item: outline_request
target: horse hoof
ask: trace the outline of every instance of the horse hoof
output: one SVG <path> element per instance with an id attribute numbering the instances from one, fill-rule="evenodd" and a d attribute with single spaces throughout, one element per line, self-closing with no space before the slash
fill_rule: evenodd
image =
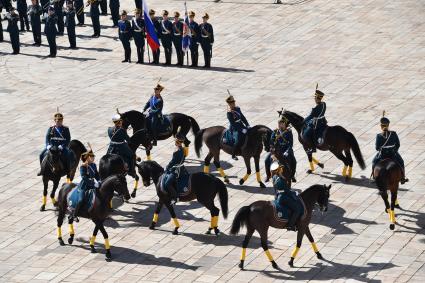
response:
<path id="1" fill-rule="evenodd" d="M 265 184 L 262 182 L 259 183 L 260 187 L 261 188 L 266 188 Z"/>
<path id="2" fill-rule="evenodd" d="M 390 230 L 394 230 L 395 228 L 395 224 L 390 224 Z"/>
<path id="3" fill-rule="evenodd" d="M 270 179 L 268 176 L 265 180 L 266 183 L 268 183 Z"/>
<path id="4" fill-rule="evenodd" d="M 71 235 L 68 239 L 68 244 L 71 245 L 72 244 L 74 239 L 74 235 Z"/>
<path id="5" fill-rule="evenodd" d="M 224 181 L 226 184 L 230 184 L 230 182 L 229 178 L 225 177 L 224 180 Z"/>
<path id="6" fill-rule="evenodd" d="M 323 169 L 324 168 L 324 164 L 322 163 L 318 163 L 317 165 L 321 168 Z"/>
<path id="7" fill-rule="evenodd" d="M 218 236 L 222 233 L 220 231 L 217 227 L 215 228 L 214 229 L 215 235 Z"/>
<path id="8" fill-rule="evenodd" d="M 149 227 L 150 230 L 155 230 L 155 227 L 156 223 L 152 222 L 150 226 Z"/>
<path id="9" fill-rule="evenodd" d="M 318 259 L 323 260 L 323 257 L 320 252 L 317 252 L 316 254 Z"/>
<path id="10" fill-rule="evenodd" d="M 291 180 L 293 180 L 291 181 L 295 183 L 296 182 L 297 182 L 296 178 L 294 177 L 293 176 Z"/>
<path id="11" fill-rule="evenodd" d="M 112 259 L 112 255 L 111 254 L 110 249 L 107 249 L 105 255 L 107 260 L 111 260 Z"/>
<path id="12" fill-rule="evenodd" d="M 242 271 L 244 268 L 244 260 L 241 260 L 238 266 Z"/>
<path id="13" fill-rule="evenodd" d="M 398 203 L 397 205 L 396 203 L 395 208 L 400 209 L 401 209 L 400 205 Z"/>
<path id="14" fill-rule="evenodd" d="M 92 253 L 96 253 L 97 252 L 94 246 L 95 245 L 90 245 L 91 254 Z"/>
<path id="15" fill-rule="evenodd" d="M 174 235 L 178 235 L 179 233 L 178 232 L 178 228 L 176 227 L 172 233 Z"/>
<path id="16" fill-rule="evenodd" d="M 132 194 L 131 192 L 131 197 L 134 198 L 136 197 L 136 190 L 133 190 Z"/>
<path id="17" fill-rule="evenodd" d="M 245 181 L 242 179 L 240 179 L 239 182 L 240 185 L 243 185 Z"/>
<path id="18" fill-rule="evenodd" d="M 272 263 L 272 267 L 275 269 L 279 269 L 278 266 L 274 260 L 270 263 Z"/>
<path id="19" fill-rule="evenodd" d="M 207 235 L 211 235 L 211 232 L 212 228 L 208 228 L 208 230 L 204 233 Z"/>
<path id="20" fill-rule="evenodd" d="M 59 243 L 61 246 L 65 246 L 65 244 L 62 238 L 58 238 L 59 242 Z"/>
<path id="21" fill-rule="evenodd" d="M 42 205 L 40 208 L 41 213 L 43 211 L 45 211 L 45 205 Z"/>
<path id="22" fill-rule="evenodd" d="M 307 171 L 308 174 L 312 174 L 314 172 L 310 169 L 308 170 Z"/>
<path id="23" fill-rule="evenodd" d="M 294 262 L 294 260 L 292 257 L 288 263 L 290 267 L 294 267 L 294 263 L 293 265 Z"/>

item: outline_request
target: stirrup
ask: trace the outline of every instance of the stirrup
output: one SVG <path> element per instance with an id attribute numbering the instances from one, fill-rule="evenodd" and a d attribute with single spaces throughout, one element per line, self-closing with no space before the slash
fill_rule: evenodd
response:
<path id="1" fill-rule="evenodd" d="M 404 183 L 409 182 L 409 179 L 404 177 L 400 180 L 401 185 L 402 184 L 406 184 Z"/>

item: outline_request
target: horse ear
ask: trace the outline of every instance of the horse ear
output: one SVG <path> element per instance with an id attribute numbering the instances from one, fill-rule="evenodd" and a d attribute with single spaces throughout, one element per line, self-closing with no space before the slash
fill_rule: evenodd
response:
<path id="1" fill-rule="evenodd" d="M 116 110 L 117 114 L 121 115 L 121 113 L 120 113 L 118 108 L 116 108 Z"/>

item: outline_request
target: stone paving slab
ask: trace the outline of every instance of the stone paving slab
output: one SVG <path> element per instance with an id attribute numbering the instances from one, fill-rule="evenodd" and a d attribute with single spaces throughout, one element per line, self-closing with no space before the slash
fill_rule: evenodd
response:
<path id="1" fill-rule="evenodd" d="M 92 33 L 90 18 L 86 18 L 87 26 L 77 28 L 79 50 L 69 50 L 67 37 L 58 37 L 58 58 L 46 58 L 48 46 L 32 47 L 31 33 L 21 33 L 21 55 L 12 56 L 7 32 L 0 46 L 0 118 L 3 122 L 0 150 L 0 282 L 158 282 L 280 282 L 284 281 L 423 282 L 425 278 L 425 195 L 424 191 L 425 123 L 425 12 L 422 1 L 404 0 L 327 1 L 323 0 L 288 1 L 283 5 L 272 5 L 272 0 L 220 1 L 187 1 L 188 9 L 196 11 L 198 20 L 201 13 L 208 12 L 216 33 L 211 70 L 120 63 L 124 52 L 108 17 L 101 16 L 102 36 L 97 39 L 88 38 Z M 98 255 L 89 254 L 88 240 L 93 228 L 91 221 L 83 220 L 75 226 L 76 238 L 72 246 L 59 247 L 56 237 L 56 217 L 49 201 L 47 212 L 39 212 L 43 185 L 38 177 L 38 155 L 43 145 L 45 129 L 51 124 L 51 115 L 59 105 L 74 138 L 91 143 L 98 157 L 105 153 L 108 143 L 106 130 L 117 107 L 122 111 L 142 108 L 159 77 L 164 85 L 165 112 L 182 112 L 194 117 L 202 128 L 217 125 L 227 125 L 225 99 L 229 88 L 251 123 L 276 127 L 276 110 L 283 108 L 307 115 L 313 105 L 312 96 L 316 82 L 325 93 L 328 110 L 326 114 L 329 124 L 340 124 L 355 134 L 368 167 L 362 172 L 355 163 L 353 180 L 347 184 L 340 176 L 343 165 L 327 151 L 316 155 L 326 166 L 311 176 L 304 173 L 308 166 L 305 154 L 297 140 L 294 145 L 298 166 L 296 189 L 302 190 L 316 183 L 332 184 L 329 211 L 324 214 L 314 212 L 311 231 L 325 260 L 317 260 L 306 239 L 295 261 L 295 268 L 289 268 L 287 262 L 296 240 L 296 233 L 273 229 L 268 230 L 271 252 L 282 271 L 273 270 L 262 251 L 258 234 L 254 234 L 247 251 L 246 271 L 237 268 L 243 236 L 228 236 L 233 217 L 239 208 L 257 200 L 272 200 L 272 188 L 260 189 L 252 175 L 244 187 L 235 184 L 246 173 L 243 161 L 234 161 L 224 153 L 221 158 L 233 184 L 229 186 L 229 218 L 220 217 L 221 237 L 203 235 L 209 224 L 209 212 L 197 203 L 178 203 L 176 211 L 181 223 L 181 235 L 172 235 L 173 224 L 165 208 L 160 215 L 158 231 L 148 230 L 157 198 L 153 187 L 139 187 L 138 196 L 120 208 L 107 223 L 114 261 L 105 263 L 102 236 L 97 237 Z M 395 231 L 390 231 L 382 200 L 368 180 L 380 115 L 385 108 L 392 122 L 391 127 L 398 132 L 410 182 L 400 187 L 399 196 L 402 210 L 396 210 L 397 222 Z M 172 139 L 160 142 L 153 152 L 153 158 L 165 167 L 173 149 Z M 183 11 L 183 1 L 150 0 L 149 5 L 159 13 L 162 9 Z M 188 165 L 192 171 L 201 170 L 206 146 L 199 160 L 191 146 Z M 135 2 L 123 0 L 120 7 L 132 11 Z M 200 66 L 204 60 L 200 48 Z M 133 62 L 136 56 L 133 42 Z"/>

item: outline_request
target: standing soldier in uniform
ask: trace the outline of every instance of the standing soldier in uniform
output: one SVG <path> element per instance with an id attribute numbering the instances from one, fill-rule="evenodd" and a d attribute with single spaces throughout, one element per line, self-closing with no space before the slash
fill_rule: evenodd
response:
<path id="1" fill-rule="evenodd" d="M 152 8 L 151 10 L 150 8 L 149 15 L 151 18 L 158 40 L 161 38 L 161 25 L 157 18 L 155 16 L 155 12 Z M 153 60 L 151 63 L 154 64 L 159 64 L 160 51 L 160 47 L 155 50 L 156 51 L 152 50 Z"/>
<path id="2" fill-rule="evenodd" d="M 70 45 L 71 50 L 72 49 L 76 49 L 76 42 L 75 23 L 75 10 L 73 6 L 73 2 L 70 0 L 67 3 L 67 8 L 65 12 L 65 25 L 67 28 L 67 32 Z"/>
<path id="3" fill-rule="evenodd" d="M 201 46 L 203 50 L 204 56 L 205 65 L 203 66 L 206 68 L 210 68 L 211 66 L 212 46 L 214 42 L 214 36 L 213 29 L 212 25 L 207 22 L 209 18 L 209 16 L 206 12 L 205 14 L 202 18 L 203 22 L 200 26 L 201 36 L 200 38 L 201 42 Z"/>
<path id="4" fill-rule="evenodd" d="M 45 16 L 47 16 L 49 4 L 50 2 L 50 0 L 40 0 L 40 5 L 42 8 L 42 21 L 45 22 Z"/>
<path id="5" fill-rule="evenodd" d="M 193 67 L 197 67 L 198 65 L 198 58 L 199 54 L 198 53 L 199 37 L 200 31 L 199 26 L 194 20 L 195 14 L 192 10 L 189 13 L 189 27 L 191 30 L 191 39 L 190 43 L 191 59 L 191 66 Z"/>
<path id="6" fill-rule="evenodd" d="M 118 22 L 120 18 L 119 11 L 120 5 L 120 1 L 118 0 L 110 0 L 109 5 L 111 13 L 111 15 L 113 23 L 113 27 L 117 27 L 118 26 Z M 105 0 L 104 0 L 105 2 L 107 1 Z"/>
<path id="7" fill-rule="evenodd" d="M 138 59 L 137 64 L 142 64 L 144 63 L 144 59 L 145 31 L 145 22 L 142 16 L 142 10 L 137 8 L 136 7 L 135 12 L 136 17 L 132 19 L 132 26 L 133 36 L 136 47 Z"/>
<path id="8" fill-rule="evenodd" d="M 183 66 L 183 56 L 184 56 L 182 48 L 182 43 L 183 27 L 183 23 L 179 21 L 179 16 L 180 16 L 179 12 L 176 11 L 174 14 L 173 31 L 173 43 L 176 51 L 177 57 L 177 66 Z"/>
<path id="9" fill-rule="evenodd" d="M 163 14 L 163 18 L 161 22 L 161 41 L 164 49 L 165 57 L 165 65 L 171 65 L 172 47 L 172 35 L 173 25 L 169 19 L 168 18 L 168 11 L 164 9 Z"/>
<path id="10" fill-rule="evenodd" d="M 58 31 L 57 35 L 62 36 L 64 35 L 64 18 L 63 9 L 64 1 L 66 0 L 53 0 L 55 12 L 57 19 L 57 29 Z"/>
<path id="11" fill-rule="evenodd" d="M 48 9 L 48 15 L 46 19 L 44 31 L 49 45 L 50 51 L 50 55 L 49 53 L 48 57 L 56 57 L 57 52 L 56 37 L 57 31 L 56 27 L 57 17 L 55 14 L 55 10 L 51 5 Z"/>
<path id="12" fill-rule="evenodd" d="M 107 0 L 99 0 L 100 9 L 101 13 L 102 16 L 106 16 L 107 14 Z"/>
<path id="13" fill-rule="evenodd" d="M 20 31 L 23 32 L 25 31 L 25 26 L 27 31 L 29 31 L 30 30 L 28 16 L 27 14 L 28 8 L 26 1 L 27 0 L 16 0 L 17 2 L 17 10 L 19 14 L 20 24 Z"/>
<path id="14" fill-rule="evenodd" d="M 100 16 L 99 5 L 99 1 L 97 0 L 89 0 L 88 3 L 89 5 L 90 3 L 90 14 L 92 22 L 94 32 L 95 33 L 91 36 L 96 38 L 100 36 L 101 29 L 100 24 L 99 18 Z"/>
<path id="15" fill-rule="evenodd" d="M 131 63 L 131 47 L 130 43 L 131 35 L 131 25 L 127 18 L 127 13 L 124 9 L 121 14 L 121 20 L 118 22 L 118 26 L 119 38 L 121 40 L 125 53 L 125 57 L 122 63 L 126 62 Z"/>
<path id="16" fill-rule="evenodd" d="M 76 14 L 78 21 L 78 26 L 83 26 L 84 24 L 85 19 L 84 8 L 85 8 L 84 4 L 84 0 L 75 0 L 75 6 Z"/>
<path id="17" fill-rule="evenodd" d="M 11 6 L 10 11 L 10 12 L 6 14 L 6 17 L 8 21 L 8 25 L 7 30 L 8 31 L 10 35 L 10 39 L 13 51 L 12 55 L 13 54 L 19 54 L 20 50 L 19 32 L 18 25 L 17 23 L 19 19 L 19 15 L 16 12 L 15 8 Z"/>
<path id="18" fill-rule="evenodd" d="M 39 5 L 38 0 L 31 0 L 32 4 L 33 5 L 30 5 L 28 10 L 28 14 L 30 17 L 31 26 L 33 35 L 34 42 L 33 45 L 38 46 L 42 45 L 41 44 L 41 21 L 42 7 Z"/>

